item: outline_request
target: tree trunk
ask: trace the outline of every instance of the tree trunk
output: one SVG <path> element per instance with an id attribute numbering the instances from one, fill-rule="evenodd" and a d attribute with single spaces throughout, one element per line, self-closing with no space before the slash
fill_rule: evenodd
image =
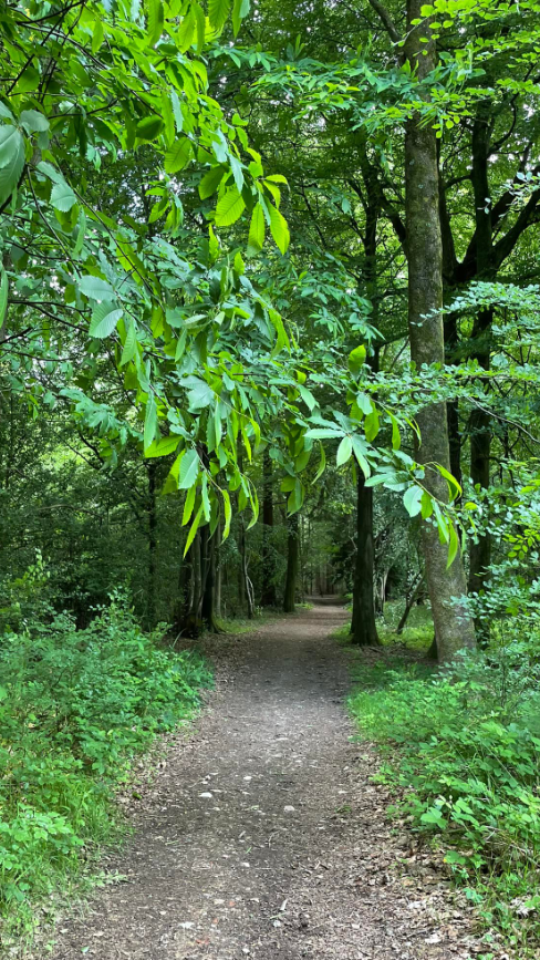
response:
<path id="1" fill-rule="evenodd" d="M 239 515 L 239 546 L 240 560 L 239 583 L 239 588 L 241 596 L 241 602 L 244 601 L 246 605 L 247 618 L 250 620 L 254 618 L 254 609 L 253 586 L 249 574 L 249 569 L 247 551 L 245 526 L 244 525 L 243 518 Z"/>
<path id="2" fill-rule="evenodd" d="M 353 592 L 353 609 L 351 629 L 352 641 L 355 645 L 372 646 L 379 644 L 375 618 L 374 589 L 374 551 L 373 528 L 373 488 L 366 487 L 363 473 L 358 468 L 357 493 L 357 522 L 356 553 Z"/>
<path id="3" fill-rule="evenodd" d="M 419 574 L 412 586 L 409 595 L 406 599 L 406 603 L 405 608 L 396 630 L 396 635 L 401 635 L 405 627 L 411 610 L 413 606 L 423 581 L 423 575 Z"/>
<path id="4" fill-rule="evenodd" d="M 150 463 L 148 469 L 148 574 L 147 617 L 148 627 L 153 628 L 156 622 L 156 597 L 157 575 L 157 521 L 156 498 L 156 463 Z"/>
<path id="5" fill-rule="evenodd" d="M 405 142 L 407 259 L 408 263 L 409 321 L 411 356 L 419 372 L 423 365 L 444 364 L 442 241 L 439 210 L 439 190 L 436 135 L 431 123 L 422 122 L 417 114 L 407 121 Z M 433 613 L 439 660 L 450 661 L 461 648 L 475 646 L 474 627 L 463 603 L 453 601 L 466 595 L 466 583 L 462 559 L 459 554 L 447 571 L 447 546 L 440 543 L 436 524 L 427 521 L 422 524 L 422 538 L 426 564 L 426 577 Z M 426 465 L 426 488 L 443 503 L 448 497 L 446 480 L 429 464 L 438 463 L 449 471 L 450 463 L 446 405 L 439 403 L 430 405 L 417 413 L 417 421 L 422 435 L 417 454 L 418 461 Z M 407 38 L 405 52 L 410 66 L 421 80 L 436 67 L 435 42 L 422 43 L 421 39 L 429 28 L 418 30 L 412 22 L 421 18 L 422 0 L 407 0 Z"/>
<path id="6" fill-rule="evenodd" d="M 261 607 L 276 607 L 276 588 L 274 580 L 275 572 L 274 566 L 272 536 L 274 521 L 273 496 L 273 474 L 269 448 L 264 451 L 263 466 L 263 502 L 262 519 L 263 523 L 262 530 L 262 578 Z"/>
<path id="7" fill-rule="evenodd" d="M 200 529 L 201 584 L 202 591 L 201 604 L 201 621 L 204 628 L 214 632 L 218 628 L 215 619 L 215 540 L 210 534 L 210 527 L 206 525 Z"/>
<path id="8" fill-rule="evenodd" d="M 283 608 L 285 613 L 293 613 L 295 610 L 299 560 L 299 531 L 298 514 L 296 513 L 288 518 L 287 522 L 288 530 L 287 553 L 287 565 Z"/>
<path id="9" fill-rule="evenodd" d="M 473 161 L 472 180 L 474 192 L 477 246 L 477 273 L 479 281 L 492 281 L 496 275 L 493 253 L 493 229 L 489 174 L 490 139 L 491 135 L 491 105 L 488 100 L 478 104 L 473 131 Z M 490 480 L 491 422 L 490 415 L 484 409 L 474 408 L 470 421 L 470 476 L 473 484 L 487 490 Z M 478 537 L 478 543 L 471 542 L 470 555 L 469 592 L 478 592 L 483 589 L 487 568 L 491 561 L 491 535 L 487 531 Z M 490 337 L 493 318 L 493 309 L 483 310 L 476 318 L 472 336 L 474 348 L 472 355 L 483 369 L 490 370 Z"/>

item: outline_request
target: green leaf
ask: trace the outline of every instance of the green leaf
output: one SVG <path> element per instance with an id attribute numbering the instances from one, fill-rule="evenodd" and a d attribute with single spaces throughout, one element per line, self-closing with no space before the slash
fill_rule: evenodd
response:
<path id="1" fill-rule="evenodd" d="M 22 110 L 19 120 L 20 124 L 30 133 L 35 132 L 46 132 L 49 128 L 49 122 L 46 116 L 40 112 L 35 110 Z"/>
<path id="2" fill-rule="evenodd" d="M 343 438 L 343 431 L 336 426 L 336 428 L 310 428 L 305 435 L 308 438 L 316 439 L 335 438 Z"/>
<path id="3" fill-rule="evenodd" d="M 196 19 L 197 37 L 197 53 L 201 53 L 204 48 L 206 29 L 206 18 L 204 10 L 199 3 L 194 3 L 192 7 Z"/>
<path id="4" fill-rule="evenodd" d="M 364 425 L 366 439 L 371 443 L 377 436 L 380 428 L 378 412 L 374 407 L 370 414 L 366 417 Z"/>
<path id="5" fill-rule="evenodd" d="M 195 484 L 188 489 L 184 505 L 182 520 L 182 526 L 185 526 L 189 521 L 193 512 L 196 498 L 197 488 Z"/>
<path id="6" fill-rule="evenodd" d="M 154 46 L 157 41 L 160 37 L 162 33 L 164 24 L 164 6 L 161 0 L 148 0 L 147 7 L 147 29 L 150 45 Z"/>
<path id="7" fill-rule="evenodd" d="M 54 184 L 51 194 L 51 203 L 54 208 L 64 212 L 69 211 L 77 202 L 77 198 L 70 186 L 66 183 Z"/>
<path id="8" fill-rule="evenodd" d="M 414 517 L 420 514 L 422 507 L 422 503 L 421 503 L 424 491 L 416 485 L 409 488 L 406 492 L 403 499 L 404 505 L 410 517 Z"/>
<path id="9" fill-rule="evenodd" d="M 235 223 L 241 216 L 245 207 L 245 202 L 237 187 L 235 186 L 228 189 L 218 203 L 216 210 L 215 220 L 216 226 L 229 226 Z"/>
<path id="10" fill-rule="evenodd" d="M 196 534 L 202 518 L 203 506 L 201 504 L 189 532 L 184 550 L 184 557 L 186 556 L 192 544 Z"/>
<path id="11" fill-rule="evenodd" d="M 447 480 L 450 496 L 452 500 L 457 496 L 461 495 L 462 489 L 459 483 L 453 475 L 445 468 L 438 463 L 437 467 L 442 476 Z"/>
<path id="12" fill-rule="evenodd" d="M 37 165 L 37 170 L 44 175 L 54 183 L 59 184 L 66 183 L 60 171 L 51 164 L 45 161 L 40 161 Z"/>
<path id="13" fill-rule="evenodd" d="M 137 342 L 135 325 L 132 320 L 128 322 L 125 341 L 120 362 L 120 367 L 131 361 L 135 355 Z"/>
<path id="14" fill-rule="evenodd" d="M 188 399 L 189 409 L 193 411 L 199 410 L 207 407 L 214 401 L 214 392 L 210 386 L 204 381 L 201 380 L 194 384 L 194 386 L 189 390 Z"/>
<path id="15" fill-rule="evenodd" d="M 281 253 L 285 255 L 290 243 L 290 235 L 287 223 L 280 211 L 275 206 L 269 205 L 270 215 L 270 227 L 273 238 Z"/>
<path id="16" fill-rule="evenodd" d="M 2 328 L 6 315 L 8 302 L 9 284 L 7 273 L 2 270 L 2 277 L 0 283 L 0 331 Z"/>
<path id="17" fill-rule="evenodd" d="M 208 5 L 208 14 L 210 23 L 212 27 L 219 31 L 222 29 L 227 19 L 229 13 L 231 0 L 209 0 Z"/>
<path id="18" fill-rule="evenodd" d="M 170 174 L 175 174 L 184 168 L 193 157 L 193 147 L 190 140 L 186 137 L 176 141 L 173 145 L 171 149 L 166 152 L 164 164 L 165 171 Z"/>
<path id="19" fill-rule="evenodd" d="M 224 489 L 221 490 L 224 503 L 224 519 L 223 540 L 225 540 L 229 537 L 232 515 L 232 511 L 230 497 L 228 491 Z"/>
<path id="20" fill-rule="evenodd" d="M 248 14 L 250 9 L 250 0 L 234 0 L 232 17 L 234 36 L 237 36 L 240 28 L 241 22 Z"/>
<path id="21" fill-rule="evenodd" d="M 355 457 L 366 479 L 368 479 L 371 475 L 371 469 L 367 457 L 368 449 L 364 441 L 359 437 L 353 435 L 352 440 L 353 449 Z"/>
<path id="22" fill-rule="evenodd" d="M 102 20 L 97 20 L 94 26 L 93 36 L 92 41 L 91 48 L 94 55 L 98 52 L 103 42 L 104 38 L 104 29 Z"/>
<path id="23" fill-rule="evenodd" d="M 184 119 L 179 99 L 175 90 L 171 88 L 170 93 L 171 102 L 177 131 L 178 134 L 183 131 Z"/>
<path id="24" fill-rule="evenodd" d="M 450 523 L 450 533 L 448 553 L 447 566 L 446 568 L 449 569 L 453 563 L 458 553 L 459 547 L 459 539 L 454 524 Z"/>
<path id="25" fill-rule="evenodd" d="M 352 454 L 352 440 L 350 436 L 344 436 L 338 448 L 336 457 L 337 467 L 341 466 L 349 460 Z"/>
<path id="26" fill-rule="evenodd" d="M 248 255 L 255 255 L 261 251 L 264 245 L 265 233 L 265 220 L 263 208 L 261 204 L 257 203 L 253 210 L 250 225 L 248 241 Z"/>
<path id="27" fill-rule="evenodd" d="M 320 452 L 320 460 L 318 468 L 316 473 L 313 479 L 313 483 L 317 482 L 323 474 L 326 467 L 326 458 L 323 444 L 319 442 Z"/>
<path id="28" fill-rule="evenodd" d="M 196 483 L 200 468 L 200 460 L 197 451 L 192 448 L 186 452 L 181 465 L 179 480 L 179 489 L 188 489 Z"/>
<path id="29" fill-rule="evenodd" d="M 19 130 L 13 125 L 2 125 L 0 129 L 0 202 L 5 201 L 17 186 L 25 164 L 24 140 Z"/>
<path id="30" fill-rule="evenodd" d="M 116 307 L 113 302 L 105 301 L 96 305 L 92 314 L 92 318 L 89 330 L 89 335 L 94 338 L 101 339 L 108 337 L 115 329 L 123 314 L 123 310 Z"/>
<path id="31" fill-rule="evenodd" d="M 365 363 L 366 355 L 366 348 L 362 345 L 355 348 L 349 355 L 348 364 L 350 371 L 354 374 L 359 373 Z"/>
<path id="32" fill-rule="evenodd" d="M 151 115 L 144 118 L 136 125 L 136 135 L 140 140 L 149 141 L 155 140 L 162 130 L 164 125 L 163 119 L 156 115 Z"/>
<path id="33" fill-rule="evenodd" d="M 176 451 L 181 438 L 177 435 L 173 434 L 167 437 L 163 437 L 153 441 L 145 450 L 144 454 L 146 458 L 155 458 L 169 455 Z"/>
<path id="34" fill-rule="evenodd" d="M 145 452 L 150 447 L 154 440 L 157 427 L 157 407 L 155 399 L 152 394 L 148 399 L 146 405 L 144 429 L 144 439 L 143 443 Z"/>
<path id="35" fill-rule="evenodd" d="M 200 182 L 198 188 L 200 198 L 204 200 L 211 196 L 217 189 L 223 178 L 226 169 L 223 165 L 219 165 L 211 168 L 205 175 Z"/>
<path id="36" fill-rule="evenodd" d="M 114 291 L 111 285 L 106 281 L 98 277 L 89 275 L 82 277 L 78 284 L 78 288 L 84 295 L 90 299 L 99 300 L 110 300 L 114 295 Z"/>

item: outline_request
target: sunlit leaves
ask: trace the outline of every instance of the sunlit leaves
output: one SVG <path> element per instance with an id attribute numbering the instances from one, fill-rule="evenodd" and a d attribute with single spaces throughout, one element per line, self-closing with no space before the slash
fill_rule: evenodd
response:
<path id="1" fill-rule="evenodd" d="M 163 30 L 164 22 L 164 6 L 161 0 L 147 0 L 147 26 L 150 44 L 154 45 L 160 37 Z"/>
<path id="2" fill-rule="evenodd" d="M 217 227 L 223 227 L 232 225 L 240 218 L 245 208 L 245 202 L 238 188 L 235 186 L 228 189 L 218 203 L 216 210 L 215 222 Z"/>
<path id="3" fill-rule="evenodd" d="M 290 243 L 290 232 L 286 221 L 282 214 L 276 207 L 270 206 L 270 227 L 273 238 L 281 253 L 285 255 Z"/>
<path id="4" fill-rule="evenodd" d="M 174 174 L 182 170 L 189 162 L 193 156 L 193 146 L 188 138 L 185 137 L 176 141 L 172 147 L 165 155 L 165 171 L 170 174 Z"/>
<path id="5" fill-rule="evenodd" d="M 220 31 L 223 27 L 228 17 L 231 4 L 231 0 L 208 0 L 208 15 L 211 26 Z"/>

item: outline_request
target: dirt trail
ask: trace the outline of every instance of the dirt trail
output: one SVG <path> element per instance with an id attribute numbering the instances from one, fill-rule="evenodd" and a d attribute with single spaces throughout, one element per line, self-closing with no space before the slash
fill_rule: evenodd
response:
<path id="1" fill-rule="evenodd" d="M 368 781 L 375 762 L 367 746 L 350 741 L 353 730 L 342 704 L 349 685 L 346 654 L 328 637 L 345 617 L 340 607 L 324 606 L 266 626 L 250 638 L 215 640 L 219 668 L 227 671 L 200 720 L 192 740 L 172 740 L 166 766 L 135 815 L 136 836 L 107 866 L 125 875 L 127 881 L 100 891 L 83 917 L 63 922 L 53 959 L 132 960 L 298 960 L 370 960 L 467 958 L 467 919 L 453 906 L 448 888 L 431 864 L 403 879 L 394 868 L 397 858 L 411 857 L 411 837 L 394 837 L 384 818 L 385 795 Z"/>

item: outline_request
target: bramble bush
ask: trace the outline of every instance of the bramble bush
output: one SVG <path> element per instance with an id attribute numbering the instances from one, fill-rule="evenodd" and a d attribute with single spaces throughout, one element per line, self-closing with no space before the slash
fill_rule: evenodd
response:
<path id="1" fill-rule="evenodd" d="M 12 600 L 16 621 L 5 606 L 4 621 L 16 622 L 16 632 L 8 625 L 0 636 L 0 932 L 28 920 L 33 902 L 64 886 L 68 877 L 77 874 L 81 864 L 81 848 L 91 849 L 115 833 L 115 818 L 111 803 L 115 785 L 129 778 L 130 763 L 160 732 L 169 731 L 192 715 L 199 702 L 200 689 L 211 681 L 203 660 L 193 651 L 173 652 L 160 645 L 161 631 L 148 636 L 140 630 L 122 594 L 115 594 L 109 606 L 98 610 L 88 628 L 78 630 L 68 613 L 43 615 L 44 601 L 38 600 L 39 618 L 34 617 L 30 605 L 22 617 L 20 603 Z M 38 564 L 29 578 L 43 579 Z M 31 594 L 27 580 L 22 582 L 23 594 Z"/>
<path id="2" fill-rule="evenodd" d="M 509 942 L 520 948 L 520 956 L 536 956 L 540 939 L 540 712 L 540 635 L 508 643 L 513 631 L 509 621 L 498 626 L 506 642 L 493 641 L 488 651 L 462 657 L 452 669 L 425 677 L 415 676 L 410 664 L 406 672 L 380 671 L 379 682 L 374 686 L 372 668 L 365 688 L 353 694 L 350 704 L 362 735 L 389 745 L 389 762 L 382 767 L 381 779 L 404 790 L 398 808 L 411 816 L 415 829 L 431 836 L 436 844 L 445 848 L 445 861 L 476 904 L 487 925 L 503 931 Z"/>

